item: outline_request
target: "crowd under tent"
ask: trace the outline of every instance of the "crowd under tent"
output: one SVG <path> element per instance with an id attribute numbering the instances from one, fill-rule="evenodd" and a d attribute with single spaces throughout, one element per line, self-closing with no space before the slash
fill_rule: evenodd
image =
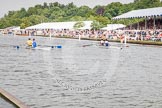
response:
<path id="1" fill-rule="evenodd" d="M 78 22 L 76 21 L 72 21 L 74 22 L 53 22 L 43 23 L 32 26 L 25 28 L 26 29 L 52 29 L 56 30 L 69 29 L 74 29 L 74 25 Z M 90 28 L 88 27 L 91 25 L 92 21 L 84 21 L 82 22 L 86 25 L 84 26 L 85 28 L 84 29 Z"/>
<path id="2" fill-rule="evenodd" d="M 120 24 L 108 24 L 107 27 L 101 28 L 101 30 L 113 30 L 120 29 L 126 27 L 126 25 Z"/>
<path id="3" fill-rule="evenodd" d="M 134 10 L 121 15 L 117 16 L 113 18 L 114 20 L 130 18 L 145 18 L 145 29 L 147 29 L 147 19 L 152 18 L 153 18 L 153 23 L 154 29 L 156 29 L 155 20 L 157 18 L 162 18 L 162 7 L 158 7 L 154 8 L 150 8 L 137 10 Z"/>

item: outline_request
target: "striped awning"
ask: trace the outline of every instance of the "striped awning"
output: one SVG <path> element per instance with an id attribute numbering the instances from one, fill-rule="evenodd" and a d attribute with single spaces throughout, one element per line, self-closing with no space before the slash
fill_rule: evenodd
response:
<path id="1" fill-rule="evenodd" d="M 132 18 L 136 18 L 149 17 L 153 17 L 162 16 L 162 7 L 158 7 L 154 8 L 150 8 L 137 10 L 134 10 L 121 15 L 115 17 L 112 19 L 117 19 Z"/>

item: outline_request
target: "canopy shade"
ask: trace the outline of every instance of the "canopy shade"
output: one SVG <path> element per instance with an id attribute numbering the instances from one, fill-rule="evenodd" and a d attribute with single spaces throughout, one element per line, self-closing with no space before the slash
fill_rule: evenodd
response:
<path id="1" fill-rule="evenodd" d="M 121 24 L 108 24 L 107 27 L 101 28 L 103 30 L 116 30 L 117 29 L 127 27 L 125 25 Z"/>
<path id="2" fill-rule="evenodd" d="M 158 16 L 162 16 L 162 7 L 158 7 L 154 8 L 150 8 L 146 9 L 134 10 L 126 13 L 113 18 L 113 19 L 117 19 L 132 18 L 138 18 L 145 17 Z"/>

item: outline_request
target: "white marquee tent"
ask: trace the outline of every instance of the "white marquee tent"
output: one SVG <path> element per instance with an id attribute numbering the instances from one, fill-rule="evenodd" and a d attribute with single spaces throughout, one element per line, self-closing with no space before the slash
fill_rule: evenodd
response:
<path id="1" fill-rule="evenodd" d="M 13 26 L 9 27 L 5 28 L 5 29 L 14 30 L 20 30 L 20 26 Z"/>
<path id="2" fill-rule="evenodd" d="M 64 29 L 73 29 L 74 25 L 78 22 L 76 21 L 72 22 L 53 22 L 43 23 L 28 27 L 25 29 L 58 29 L 56 30 L 61 29 L 59 30 Z M 82 22 L 86 25 L 81 29 L 85 29 L 89 28 L 92 22 L 93 21 L 84 21 Z"/>
<path id="3" fill-rule="evenodd" d="M 107 27 L 101 28 L 103 30 L 114 30 L 126 27 L 125 25 L 121 24 L 108 24 Z"/>
<path id="4" fill-rule="evenodd" d="M 147 29 L 147 18 L 152 17 L 153 19 L 153 26 L 155 30 L 156 28 L 155 19 L 158 17 L 162 17 L 162 7 L 157 7 L 155 8 L 151 8 L 136 10 L 134 10 L 118 16 L 113 18 L 115 21 L 115 19 L 119 19 L 134 18 L 145 18 L 145 29 Z M 139 29 L 139 25 L 138 23 L 138 27 Z"/>
<path id="5" fill-rule="evenodd" d="M 13 30 L 20 30 L 20 26 L 18 26 L 12 29 Z"/>
<path id="6" fill-rule="evenodd" d="M 134 10 L 126 13 L 113 18 L 113 19 L 117 19 L 132 18 L 136 18 L 147 17 L 158 16 L 162 16 L 162 7 L 158 7 L 154 8 L 150 8 L 137 10 Z"/>

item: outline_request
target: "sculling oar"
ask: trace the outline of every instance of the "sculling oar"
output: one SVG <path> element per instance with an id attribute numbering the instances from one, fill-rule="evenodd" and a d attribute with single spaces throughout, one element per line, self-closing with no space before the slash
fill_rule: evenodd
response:
<path id="1" fill-rule="evenodd" d="M 86 44 L 84 45 L 81 46 L 84 47 L 96 45 L 97 44 Z"/>
<path id="2" fill-rule="evenodd" d="M 51 46 L 51 48 L 62 48 L 62 46 Z"/>
<path id="3" fill-rule="evenodd" d="M 18 49 L 19 48 L 21 47 L 17 45 L 13 45 L 3 44 L 4 45 L 0 45 L 0 47 L 13 47 Z"/>
<path id="4" fill-rule="evenodd" d="M 14 48 L 19 49 L 21 47 L 19 46 L 13 46 Z"/>
<path id="5" fill-rule="evenodd" d="M 45 47 L 58 48 L 62 48 L 62 46 L 60 45 L 53 46 L 47 45 L 37 45 L 41 47 Z"/>
<path id="6" fill-rule="evenodd" d="M 53 48 L 59 48 L 59 49 L 62 48 L 62 46 L 48 46 L 48 49 L 50 47 L 52 50 Z M 20 48 L 20 46 L 14 46 L 14 48 L 19 49 Z M 44 48 L 44 47 L 40 47 L 40 48 Z M 39 45 L 40 46 L 40 45 Z M 47 46 L 46 47 L 47 47 Z M 32 47 L 31 48 L 32 48 Z M 37 48 L 37 47 L 36 47 Z M 38 48 L 39 48 L 39 47 Z"/>

